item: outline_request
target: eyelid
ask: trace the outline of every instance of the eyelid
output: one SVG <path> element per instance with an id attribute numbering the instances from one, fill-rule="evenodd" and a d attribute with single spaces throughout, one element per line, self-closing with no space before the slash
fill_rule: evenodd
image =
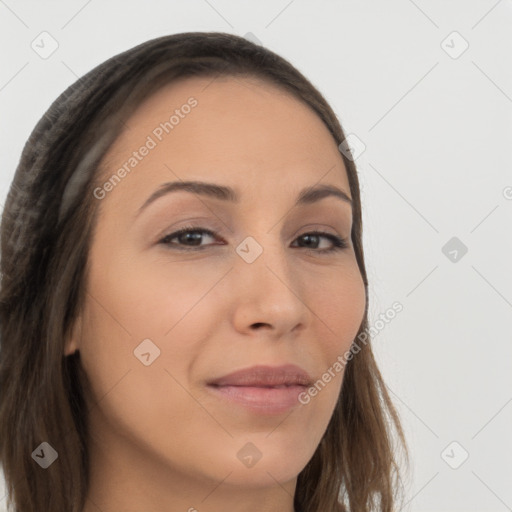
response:
<path id="1" fill-rule="evenodd" d="M 213 231 L 215 235 L 219 235 L 220 232 L 224 232 L 233 233 L 225 224 L 210 217 L 195 217 L 186 220 L 177 222 L 159 232 L 159 234 L 155 237 L 157 242 L 162 239 L 172 234 L 185 228 L 193 230 L 207 230 Z"/>
<path id="2" fill-rule="evenodd" d="M 305 235 L 314 235 L 329 240 L 332 246 L 327 249 L 320 249 L 304 247 L 301 249 L 322 255 L 333 254 L 350 248 L 351 241 L 350 237 L 344 237 L 340 235 L 331 233 L 324 228 L 320 227 L 315 228 L 311 225 L 302 227 L 302 231 L 298 235 L 299 229 L 294 236 L 293 243 Z M 218 243 L 196 246 L 185 246 L 178 244 L 172 244 L 165 240 L 177 238 L 183 233 L 196 232 L 206 234 L 217 241 L 220 237 L 216 231 L 199 225 L 195 225 L 189 224 L 176 229 L 163 236 L 163 238 L 157 243 L 168 246 L 172 250 L 187 252 L 195 252 L 202 251 L 210 247 L 218 245 Z"/>
<path id="3" fill-rule="evenodd" d="M 210 218 L 198 217 L 187 220 L 182 226 L 179 222 L 172 225 L 172 226 L 161 231 L 157 237 L 157 241 L 170 236 L 182 230 L 210 231 L 212 236 L 214 235 L 217 237 L 222 236 L 218 233 L 226 230 L 233 235 L 233 231 L 220 223 Z M 293 240 L 302 235 L 307 234 L 313 231 L 320 231 L 341 238 L 345 238 L 340 234 L 340 230 L 328 224 L 310 223 L 297 229 L 292 236 Z M 331 228 L 333 232 L 326 231 L 326 228 Z M 349 231 L 349 239 L 351 231 Z"/>

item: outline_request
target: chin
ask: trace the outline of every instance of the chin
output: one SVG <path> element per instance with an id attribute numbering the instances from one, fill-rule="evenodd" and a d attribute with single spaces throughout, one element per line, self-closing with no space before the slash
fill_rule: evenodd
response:
<path id="1" fill-rule="evenodd" d="M 269 461 L 265 465 L 261 460 L 255 467 L 250 468 L 231 466 L 226 467 L 226 472 L 223 477 L 231 471 L 232 471 L 223 483 L 239 487 L 249 487 L 255 489 L 278 485 L 278 483 L 282 485 L 297 478 L 298 474 L 302 471 L 303 467 L 301 464 L 292 465 L 286 463 L 284 468 L 282 463 L 273 463 Z"/>
<path id="2" fill-rule="evenodd" d="M 226 483 L 257 488 L 266 487 L 278 483 L 284 483 L 295 479 L 309 461 L 313 452 L 304 453 L 298 450 L 296 445 L 291 449 L 287 447 L 280 450 L 276 446 L 264 448 L 259 450 L 249 441 L 243 441 L 235 453 L 235 461 L 233 458 L 225 459 L 225 465 L 217 471 L 223 479 L 229 473 Z"/>

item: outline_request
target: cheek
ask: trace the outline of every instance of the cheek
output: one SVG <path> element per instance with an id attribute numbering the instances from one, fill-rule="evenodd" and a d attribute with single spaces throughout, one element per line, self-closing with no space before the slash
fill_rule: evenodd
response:
<path id="1" fill-rule="evenodd" d="M 160 255 L 156 258 L 138 258 L 128 255 L 117 254 L 115 262 L 108 264 L 108 256 L 101 258 L 106 264 L 96 265 L 91 276 L 90 286 L 107 312 L 125 331 L 125 335 L 130 336 L 133 342 L 147 338 L 163 339 L 184 319 L 189 315 L 202 300 L 209 298 L 204 296 L 219 278 L 220 272 L 218 268 L 205 272 L 199 272 L 200 265 L 196 262 L 189 262 Z"/>
<path id="2" fill-rule="evenodd" d="M 111 425 L 115 425 L 138 442 L 162 444 L 168 432 L 182 429 L 182 425 L 198 422 L 196 409 L 193 400 L 186 390 L 189 386 L 189 368 L 197 356 L 200 339 L 200 324 L 187 321 L 187 312 L 193 313 L 198 297 L 204 296 L 204 286 L 182 287 L 186 292 L 180 292 L 184 277 L 177 278 L 169 285 L 161 280 L 152 282 L 150 276 L 138 273 L 137 279 L 124 279 L 126 267 L 120 266 L 108 276 L 104 275 L 102 280 L 91 279 L 91 294 L 84 312 L 84 325 L 80 350 L 82 364 L 91 385 L 90 407 L 97 411 L 95 404 L 99 405 L 102 415 Z M 144 353 L 149 352 L 150 365 L 143 364 L 144 356 L 138 348 L 145 339 Z M 103 432 L 101 421 L 96 417 L 99 432 Z M 171 442 L 168 451 L 178 450 Z"/>
<path id="3" fill-rule="evenodd" d="M 114 264 L 105 253 L 101 258 L 102 265 L 95 265 L 100 259 L 100 254 L 91 266 L 87 303 L 84 314 L 84 324 L 81 357 L 83 366 L 91 381 L 96 399 L 108 393 L 116 386 L 121 389 L 128 385 L 133 402 L 143 406 L 144 400 L 155 395 L 154 389 L 179 389 L 171 375 L 187 386 L 188 372 L 199 352 L 199 346 L 205 335 L 205 325 L 215 326 L 215 310 L 206 292 L 218 281 L 219 269 L 208 275 L 200 276 L 191 265 L 183 262 L 156 261 L 151 264 L 144 264 L 133 258 L 118 256 Z M 147 366 L 143 364 L 144 357 L 154 362 Z"/>
<path id="4" fill-rule="evenodd" d="M 312 331 L 317 341 L 316 345 L 307 347 L 311 359 L 317 358 L 320 367 L 326 372 L 317 376 L 321 381 L 311 396 L 305 397 L 305 401 L 314 400 L 317 406 L 325 410 L 333 408 L 342 383 L 345 367 L 344 360 L 357 334 L 365 314 L 366 300 L 365 286 L 356 262 L 345 267 L 321 276 L 317 275 L 315 280 L 307 280 L 312 286 L 306 290 L 307 305 L 312 311 Z"/>
<path id="5" fill-rule="evenodd" d="M 311 308 L 314 312 L 316 321 L 323 325 L 329 334 L 326 339 L 332 340 L 328 347 L 332 350 L 345 349 L 349 347 L 356 335 L 364 316 L 366 303 L 366 294 L 363 280 L 356 263 L 338 272 L 334 272 L 324 278 L 319 286 L 312 288 L 308 294 L 311 301 Z"/>

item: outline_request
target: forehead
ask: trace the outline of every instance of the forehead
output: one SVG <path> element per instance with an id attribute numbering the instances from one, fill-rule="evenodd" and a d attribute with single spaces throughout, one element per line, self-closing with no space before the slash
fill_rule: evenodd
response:
<path id="1" fill-rule="evenodd" d="M 275 85 L 257 78 L 237 77 L 195 77 L 181 80 L 164 86 L 141 103 L 126 122 L 127 127 L 106 154 L 106 178 L 130 159 L 144 145 L 153 147 L 130 169 L 129 185 L 122 183 L 123 194 L 135 194 L 166 181 L 181 179 L 192 179 L 223 182 L 237 189 L 266 186 L 268 192 L 283 194 L 321 181 L 341 186 L 349 193 L 349 185 L 345 167 L 334 138 L 317 114 L 306 104 Z"/>

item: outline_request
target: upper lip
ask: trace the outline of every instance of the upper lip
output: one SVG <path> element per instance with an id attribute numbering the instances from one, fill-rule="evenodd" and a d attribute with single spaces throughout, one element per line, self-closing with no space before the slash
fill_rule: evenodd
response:
<path id="1" fill-rule="evenodd" d="M 299 366 L 291 364 L 273 367 L 272 366 L 260 365 L 240 370 L 208 382 L 209 385 L 220 386 L 240 386 L 267 387 L 287 385 L 287 386 L 296 385 L 309 386 L 312 380 L 309 374 Z"/>

